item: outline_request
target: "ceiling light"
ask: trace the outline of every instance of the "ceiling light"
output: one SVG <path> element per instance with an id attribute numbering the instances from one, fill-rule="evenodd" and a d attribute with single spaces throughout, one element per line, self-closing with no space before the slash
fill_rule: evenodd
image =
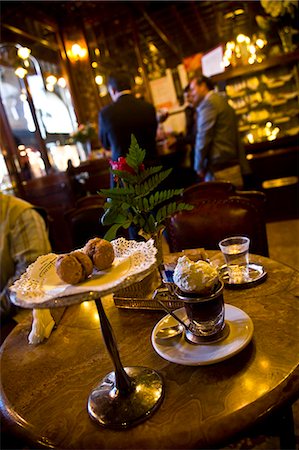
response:
<path id="1" fill-rule="evenodd" d="M 72 45 L 71 50 L 68 51 L 68 55 L 71 60 L 76 61 L 83 59 L 87 56 L 87 49 L 76 43 Z"/>
<path id="2" fill-rule="evenodd" d="M 95 80 L 96 84 L 100 86 L 101 85 L 103 84 L 103 76 L 101 75 L 97 75 L 95 78 Z"/>
<path id="3" fill-rule="evenodd" d="M 46 83 L 47 83 L 54 86 L 55 85 L 57 81 L 57 77 L 56 77 L 53 75 L 49 75 L 46 79 Z"/>
<path id="4" fill-rule="evenodd" d="M 57 83 L 61 88 L 65 88 L 66 86 L 66 80 L 62 77 L 60 77 L 57 82 Z"/>
<path id="5" fill-rule="evenodd" d="M 140 76 L 136 76 L 135 79 L 135 84 L 138 85 L 142 85 L 143 83 L 143 78 Z"/>
<path id="6" fill-rule="evenodd" d="M 31 51 L 29 48 L 25 47 L 22 47 L 18 49 L 17 53 L 18 57 L 24 60 L 29 58 Z"/>
<path id="7" fill-rule="evenodd" d="M 19 78 L 23 79 L 28 72 L 25 68 L 19 66 L 15 71 L 15 73 Z"/>
<path id="8" fill-rule="evenodd" d="M 54 85 L 49 83 L 46 84 L 46 88 L 49 92 L 53 92 L 54 90 Z"/>

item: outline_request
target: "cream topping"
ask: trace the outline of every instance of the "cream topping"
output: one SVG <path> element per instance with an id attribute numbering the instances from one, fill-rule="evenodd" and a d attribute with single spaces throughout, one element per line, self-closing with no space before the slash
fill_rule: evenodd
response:
<path id="1" fill-rule="evenodd" d="M 184 292 L 205 293 L 212 291 L 215 286 L 219 281 L 218 274 L 217 270 L 205 261 L 200 260 L 195 262 L 190 260 L 187 256 L 183 256 L 178 259 L 177 264 L 174 271 L 173 278 L 175 284 Z"/>

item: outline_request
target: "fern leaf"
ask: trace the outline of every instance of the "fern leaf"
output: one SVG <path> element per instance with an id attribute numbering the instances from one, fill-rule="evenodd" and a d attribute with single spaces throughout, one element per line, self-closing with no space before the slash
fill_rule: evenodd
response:
<path id="1" fill-rule="evenodd" d="M 131 143 L 129 149 L 129 151 L 126 157 L 126 161 L 128 165 L 134 169 L 136 173 L 138 172 L 139 168 L 139 166 L 143 163 L 145 156 L 146 152 L 145 150 L 140 148 L 137 142 L 136 138 L 132 133 L 131 135 Z"/>
<path id="2" fill-rule="evenodd" d="M 104 239 L 110 241 L 114 239 L 115 239 L 117 232 L 122 225 L 120 224 L 114 224 L 116 225 L 112 225 L 106 233 L 105 232 Z"/>

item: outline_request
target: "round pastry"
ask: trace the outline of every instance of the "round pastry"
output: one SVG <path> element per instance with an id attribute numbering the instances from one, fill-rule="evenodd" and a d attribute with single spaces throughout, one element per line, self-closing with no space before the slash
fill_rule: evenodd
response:
<path id="1" fill-rule="evenodd" d="M 93 269 L 93 265 L 91 259 L 84 253 L 80 251 L 71 252 L 73 253 L 58 256 L 55 266 L 57 275 L 61 278 L 61 280 L 69 284 L 76 284 L 83 281 L 88 278 L 89 275 L 91 275 Z"/>
<path id="2" fill-rule="evenodd" d="M 100 238 L 94 238 L 89 240 L 85 246 L 83 250 L 91 259 L 95 267 L 99 270 L 105 270 L 109 268 L 112 264 L 115 256 L 114 251 L 112 244 L 108 241 Z"/>

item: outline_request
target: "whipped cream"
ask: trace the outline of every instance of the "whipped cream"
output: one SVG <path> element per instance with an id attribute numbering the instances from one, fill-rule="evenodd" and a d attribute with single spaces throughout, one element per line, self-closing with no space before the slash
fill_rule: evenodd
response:
<path id="1" fill-rule="evenodd" d="M 177 264 L 174 271 L 173 278 L 174 282 L 182 291 L 192 293 L 207 294 L 211 293 L 213 289 L 219 281 L 218 274 L 217 270 L 205 261 L 201 260 L 195 262 L 190 260 L 187 256 L 183 256 L 178 259 Z"/>

